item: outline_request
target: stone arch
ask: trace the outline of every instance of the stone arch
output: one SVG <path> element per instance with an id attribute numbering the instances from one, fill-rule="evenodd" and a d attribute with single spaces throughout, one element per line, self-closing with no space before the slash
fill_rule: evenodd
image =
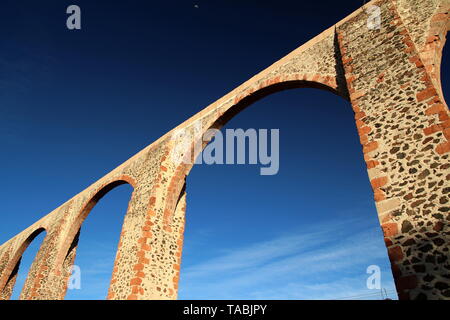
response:
<path id="1" fill-rule="evenodd" d="M 127 175 L 122 175 L 117 178 L 104 183 L 95 189 L 92 196 L 87 199 L 76 214 L 73 221 L 70 226 L 57 258 L 56 262 L 55 273 L 59 275 L 63 274 L 63 283 L 61 284 L 63 287 L 60 298 L 63 299 L 67 290 L 67 282 L 70 275 L 70 269 L 74 261 L 82 224 L 95 206 L 104 196 L 117 187 L 124 184 L 128 184 L 133 187 L 133 193 L 131 197 L 131 200 L 138 184 L 135 179 Z M 130 205 L 128 205 L 127 214 L 129 211 Z"/>
<path id="2" fill-rule="evenodd" d="M 342 97 L 347 100 L 349 99 L 339 91 L 336 84 L 328 77 L 315 76 L 310 80 L 306 80 L 308 79 L 306 75 L 295 75 L 293 76 L 279 77 L 272 79 L 266 81 L 265 85 L 261 86 L 254 92 L 252 88 L 241 96 L 237 96 L 232 107 L 231 107 L 218 117 L 214 123 L 209 128 L 214 128 L 219 129 L 223 126 L 236 115 L 257 101 L 271 94 L 286 90 L 302 88 L 314 88 L 328 91 Z"/>
<path id="3" fill-rule="evenodd" d="M 234 92 L 222 100 L 222 104 L 214 105 L 202 111 L 198 117 L 193 117 L 179 128 L 183 130 L 195 127 L 195 123 L 201 123 L 201 134 L 196 135 L 192 143 L 184 146 L 182 153 L 187 162 L 176 162 L 170 154 L 176 147 L 180 145 L 180 141 L 177 137 L 177 128 L 173 129 L 171 138 L 167 140 L 166 155 L 162 160 L 158 183 L 161 189 L 150 201 L 148 212 L 154 213 L 161 212 L 162 241 L 170 246 L 175 254 L 165 257 L 168 268 L 164 270 L 165 278 L 170 279 L 167 283 L 168 297 L 176 300 L 178 289 L 183 241 L 184 235 L 184 214 L 186 207 L 186 178 L 193 166 L 193 161 L 189 162 L 186 158 L 193 154 L 193 160 L 199 155 L 194 152 L 203 150 L 208 142 L 202 143 L 202 136 L 209 129 L 220 129 L 232 118 L 255 102 L 273 93 L 291 89 L 310 88 L 325 90 L 337 95 L 349 102 L 349 96 L 343 75 L 340 71 L 340 64 L 336 62 L 337 77 L 317 74 L 296 73 L 292 74 L 282 71 L 278 73 L 272 74 L 254 81 L 249 81 L 242 86 L 244 89 Z M 137 294 L 129 297 L 133 299 L 138 299 Z M 201 143 L 201 149 L 195 146 Z"/>
<path id="4" fill-rule="evenodd" d="M 43 226 L 39 226 L 30 231 L 28 236 L 17 247 L 17 249 L 12 249 L 10 255 L 10 259 L 0 280 L 0 295 L 4 298 L 9 299 L 13 291 L 18 273 L 20 267 L 21 259 L 23 255 L 29 246 L 34 240 L 37 236 L 44 232 L 46 233 L 46 235 L 42 242 L 41 246 L 34 259 L 33 264 L 36 262 L 36 258 L 39 254 L 39 252 L 42 248 L 44 243 L 48 236 L 47 229 Z M 29 280 L 29 274 L 32 268 L 32 267 L 28 270 L 27 281 Z"/>
<path id="5" fill-rule="evenodd" d="M 235 97 L 234 102 L 229 108 L 213 117 L 202 130 L 202 134 L 199 136 L 201 140 L 204 133 L 210 129 L 220 129 L 224 126 L 234 117 L 251 105 L 269 95 L 286 90 L 306 88 L 311 88 L 323 90 L 330 92 L 340 97 L 349 102 L 349 108 L 351 106 L 347 92 L 347 88 L 342 88 L 337 79 L 326 76 L 301 74 L 290 75 L 273 77 L 247 89 L 241 94 Z M 167 186 L 163 220 L 164 224 L 163 228 L 167 231 L 170 231 L 171 219 L 180 200 L 186 192 L 186 178 L 193 166 L 192 162 L 187 164 L 183 162 L 176 166 Z M 190 146 L 192 154 L 196 144 L 202 143 L 201 151 L 206 147 L 207 143 L 196 140 Z M 194 159 L 199 155 L 195 154 Z M 166 165 L 170 168 L 170 163 Z"/>

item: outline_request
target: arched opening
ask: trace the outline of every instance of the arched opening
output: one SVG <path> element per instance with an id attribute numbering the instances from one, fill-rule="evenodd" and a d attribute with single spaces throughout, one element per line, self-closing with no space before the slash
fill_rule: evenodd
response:
<path id="1" fill-rule="evenodd" d="M 227 128 L 280 129 L 280 161 L 278 174 L 271 176 L 259 176 L 260 165 L 196 165 L 187 178 L 187 200 L 185 236 L 179 287 L 179 299 L 381 299 L 386 292 L 390 298 L 396 298 L 395 287 L 366 169 L 350 103 L 323 91 L 307 88 L 277 92 L 287 88 L 280 85 L 261 94 L 262 100 L 250 98 L 241 105 L 230 110 L 224 122 L 214 126 L 220 128 L 222 124 L 229 120 L 222 132 Z M 367 287 L 370 274 L 366 273 L 370 266 L 378 267 L 381 272 L 381 285 L 380 289 Z"/>
<path id="2" fill-rule="evenodd" d="M 118 244 L 124 219 L 134 187 L 129 181 L 120 180 L 107 185 L 103 188 L 88 202 L 80 215 L 80 223 L 75 225 L 73 240 L 64 257 L 64 269 L 73 264 L 75 268 L 71 276 L 80 278 L 74 280 L 70 280 L 66 290 L 65 300 L 100 300 L 106 298 L 111 279 Z"/>
<path id="3" fill-rule="evenodd" d="M 13 285 L 12 293 L 10 299 L 13 300 L 17 300 L 21 298 L 21 294 L 23 290 L 27 280 L 29 278 L 30 274 L 33 264 L 36 260 L 38 254 L 43 242 L 46 235 L 46 232 L 44 228 L 39 228 L 31 234 L 18 250 L 18 255 L 16 259 L 18 259 L 13 270 L 8 279 L 5 285 L 5 289 L 9 285 Z"/>

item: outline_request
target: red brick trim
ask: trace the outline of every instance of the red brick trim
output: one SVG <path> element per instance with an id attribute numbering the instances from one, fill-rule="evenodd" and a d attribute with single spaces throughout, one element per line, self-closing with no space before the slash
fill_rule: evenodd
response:
<path id="1" fill-rule="evenodd" d="M 418 102 L 426 102 L 430 106 L 425 112 L 430 118 L 431 126 L 423 129 L 424 135 L 430 135 L 438 132 L 443 131 L 445 141 L 440 144 L 436 147 L 435 152 L 440 155 L 450 152 L 450 141 L 446 130 L 450 127 L 449 117 L 450 113 L 448 109 L 444 107 L 445 103 L 442 99 L 435 87 L 436 84 L 440 85 L 440 75 L 436 75 L 432 65 L 434 61 L 423 61 L 420 55 L 428 47 L 426 46 L 440 38 L 434 35 L 430 35 L 420 54 L 405 27 L 402 33 L 404 38 L 403 41 L 408 48 L 404 50 L 409 56 L 409 62 L 415 64 L 416 67 L 423 72 L 422 80 L 426 88 L 416 94 L 416 98 Z M 447 19 L 448 11 L 442 16 L 442 10 L 449 10 L 442 7 L 437 10 L 438 13 L 431 18 L 431 27 L 430 32 L 435 33 L 437 28 L 444 36 L 443 41 L 445 42 L 445 35 L 447 27 L 437 27 L 439 21 L 443 19 Z M 391 2 L 391 11 L 398 21 L 403 24 L 401 17 L 398 14 L 395 4 Z M 435 52 L 441 52 L 443 47 L 443 42 L 441 48 L 439 44 L 433 44 L 431 49 Z M 432 78 L 439 80 L 438 83 L 432 81 Z"/>

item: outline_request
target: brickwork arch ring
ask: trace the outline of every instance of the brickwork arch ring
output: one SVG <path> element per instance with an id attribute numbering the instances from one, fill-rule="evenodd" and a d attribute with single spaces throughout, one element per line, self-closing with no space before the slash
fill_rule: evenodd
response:
<path id="1" fill-rule="evenodd" d="M 6 287 L 11 278 L 17 273 L 20 267 L 19 264 L 21 258 L 26 250 L 33 241 L 39 235 L 43 232 L 46 232 L 46 235 L 42 243 L 44 243 L 48 235 L 47 228 L 43 226 L 37 226 L 29 235 L 17 248 L 11 255 L 11 258 L 7 264 L 5 271 L 0 279 L 0 291 L 3 291 Z M 40 253 L 38 252 L 36 256 Z"/>
<path id="2" fill-rule="evenodd" d="M 234 117 L 249 106 L 258 101 L 271 94 L 286 90 L 304 88 L 314 88 L 328 91 L 343 98 L 344 100 L 349 101 L 347 88 L 340 85 L 340 81 L 333 77 L 314 74 L 294 74 L 289 75 L 273 77 L 251 86 L 241 94 L 237 95 L 232 106 L 212 120 L 205 128 L 202 128 L 202 134 L 198 137 L 202 137 L 205 132 L 210 129 L 220 129 Z M 169 227 L 178 202 L 186 188 L 185 183 L 185 179 L 194 165 L 190 164 L 181 163 L 176 168 L 167 186 L 164 210 L 164 228 Z M 190 146 L 192 153 L 196 144 L 200 141 L 194 141 Z M 206 147 L 207 143 L 202 144 L 202 150 Z M 194 159 L 199 156 L 195 154 Z M 187 151 L 186 154 L 191 154 Z"/>
<path id="3" fill-rule="evenodd" d="M 88 199 L 77 213 L 75 219 L 72 223 L 68 232 L 59 251 L 54 270 L 56 274 L 60 274 L 64 262 L 70 251 L 76 244 L 79 231 L 83 223 L 96 204 L 108 193 L 117 187 L 124 184 L 130 184 L 133 188 L 133 193 L 136 188 L 137 184 L 135 179 L 127 175 L 121 175 L 119 178 L 106 182 L 96 189 L 93 196 Z"/>
<path id="4" fill-rule="evenodd" d="M 439 5 L 434 14 L 431 18 L 428 32 L 425 37 L 425 43 L 421 51 L 421 55 L 426 68 L 432 78 L 435 80 L 444 104 L 447 105 L 442 89 L 441 76 L 441 67 L 443 51 L 446 44 L 446 39 L 447 31 L 450 30 L 450 20 L 448 17 L 448 13 L 450 9 L 450 3 L 444 2 Z"/>

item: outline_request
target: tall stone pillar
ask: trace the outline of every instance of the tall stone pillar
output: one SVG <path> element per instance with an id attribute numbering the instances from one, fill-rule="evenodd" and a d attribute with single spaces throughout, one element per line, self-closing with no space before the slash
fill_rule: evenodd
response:
<path id="1" fill-rule="evenodd" d="M 380 27 L 371 29 L 368 24 L 369 15 L 363 11 L 338 26 L 337 32 L 349 93 L 373 191 L 380 222 L 382 227 L 396 285 L 400 299 L 450 299 L 450 257 L 449 253 L 450 233 L 450 214 L 449 210 L 450 174 L 450 129 L 449 110 L 439 93 L 440 89 L 432 79 L 419 54 L 418 47 L 401 17 L 395 1 L 384 0 L 373 3 L 379 7 L 381 15 Z"/>

